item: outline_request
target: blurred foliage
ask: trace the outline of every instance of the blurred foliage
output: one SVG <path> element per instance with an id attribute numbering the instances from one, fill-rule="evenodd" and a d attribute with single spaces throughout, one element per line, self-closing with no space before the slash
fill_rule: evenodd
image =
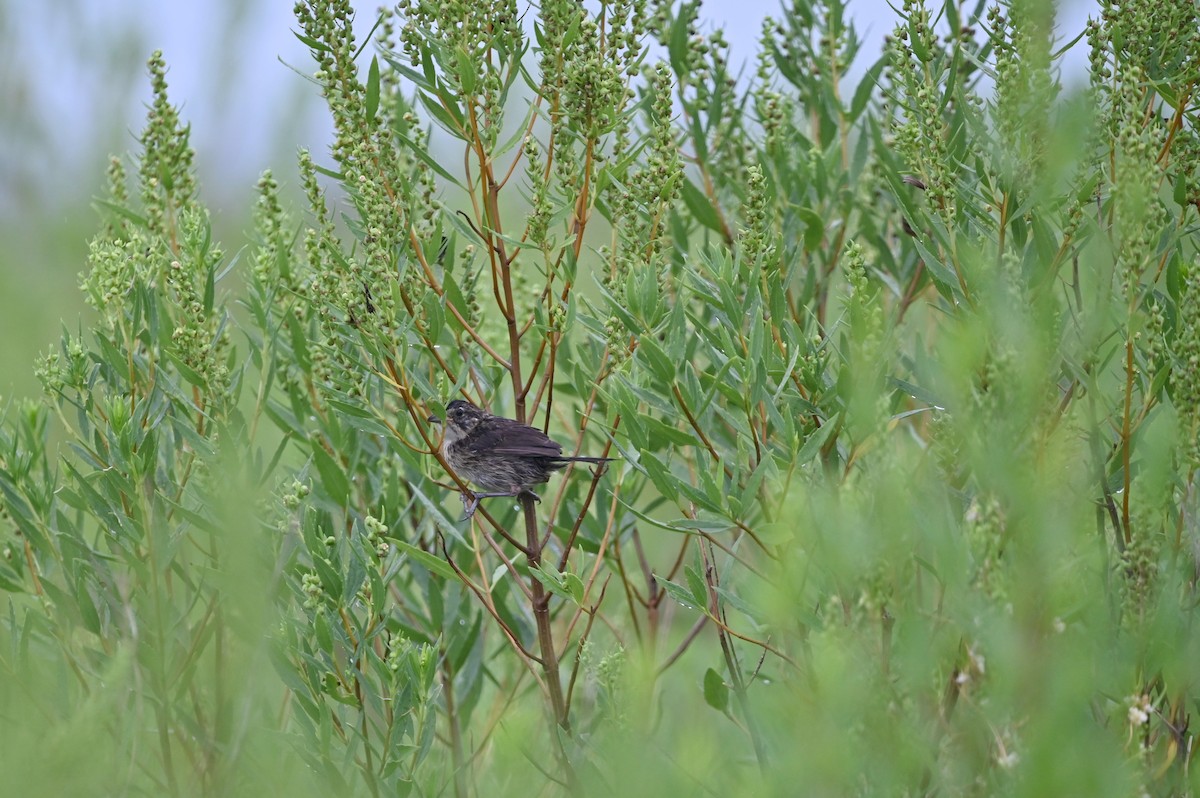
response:
<path id="1" fill-rule="evenodd" d="M 320 97 L 278 61 L 302 61 L 306 49 L 289 32 L 290 6 L 265 0 L 245 0 L 165 5 L 143 0 L 99 4 L 88 0 L 50 0 L 32 5 L 10 0 L 0 0 L 0 189 L 0 297 L 0 397 L 37 395 L 40 387 L 28 364 L 67 328 L 76 332 L 94 322 L 77 289 L 79 275 L 86 267 L 87 243 L 95 228 L 94 201 L 104 188 L 104 167 L 109 153 L 128 150 L 135 140 L 139 120 L 152 96 L 143 75 L 146 53 L 158 46 L 170 56 L 173 87 L 184 97 L 188 115 L 200 121 L 191 137 L 216 236 L 235 249 L 245 244 L 246 222 L 253 200 L 246 188 L 265 164 L 293 160 L 297 139 L 327 139 L 329 126 Z M 299 192 L 288 192 L 291 202 L 300 199 Z"/>
<path id="2" fill-rule="evenodd" d="M 700 35 L 698 3 L 544 1 L 527 29 L 517 4 L 403 1 L 358 42 L 346 1 L 297 3 L 298 37 L 310 50 L 337 135 L 327 161 L 299 153 L 303 211 L 290 209 L 270 172 L 258 182 L 251 249 L 230 255 L 216 241 L 196 177 L 189 128 L 168 98 L 162 55 L 150 58 L 153 99 L 134 160 L 114 159 L 82 289 L 99 320 L 89 332 L 70 331 L 36 369 L 47 401 L 10 404 L 0 427 L 0 586 L 9 598 L 0 632 L 2 762 L 25 794 L 781 794 L 1194 794 L 1192 713 L 1197 711 L 1200 416 L 1200 143 L 1193 95 L 1200 73 L 1200 13 L 1192 1 L 1107 5 L 1086 31 L 1093 82 L 1081 97 L 1060 97 L 1051 14 L 1032 0 L 992 8 L 904 3 L 886 52 L 855 88 L 844 83 L 860 44 L 841 3 L 795 0 L 764 25 L 757 71 L 747 87 L 733 79 L 722 34 Z M 429 415 L 457 395 L 547 430 L 571 452 L 620 456 L 607 470 L 568 469 L 541 498 L 489 499 L 470 522 L 457 520 L 457 492 L 470 490 L 445 464 Z M 430 151 L 434 127 L 462 153 L 461 163 Z"/>

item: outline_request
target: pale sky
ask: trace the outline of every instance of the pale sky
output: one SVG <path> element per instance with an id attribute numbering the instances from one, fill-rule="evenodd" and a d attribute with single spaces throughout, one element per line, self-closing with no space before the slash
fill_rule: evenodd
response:
<path id="1" fill-rule="evenodd" d="M 260 170 L 269 166 L 286 176 L 294 175 L 294 152 L 302 144 L 323 155 L 329 136 L 329 121 L 315 88 L 281 62 L 312 72 L 307 49 L 294 38 L 293 0 L 215 2 L 200 0 L 46 0 L 34 3 L 0 0 L 0 109 L 0 186 L 0 214 L 7 214 L 15 207 L 54 206 L 55 194 L 83 184 L 95 187 L 102 179 L 106 152 L 135 150 L 134 133 L 141 128 L 149 91 L 143 63 L 152 49 L 162 49 L 169 65 L 170 96 L 191 123 L 201 177 L 211 202 L 224 190 L 247 196 Z M 706 31 L 722 25 L 732 46 L 732 63 L 751 71 L 763 16 L 780 12 L 777 0 L 708 0 L 700 12 Z M 897 17 L 885 0 L 848 0 L 849 12 L 865 42 L 860 67 L 877 58 L 883 35 L 891 31 Z M 1062 5 L 1060 29 L 1065 39 L 1078 32 L 1095 3 L 1090 0 L 1073 0 Z M 1067 67 L 1086 67 L 1086 49 L 1081 42 Z M 379 0 L 360 4 L 360 21 L 372 19 Z"/>

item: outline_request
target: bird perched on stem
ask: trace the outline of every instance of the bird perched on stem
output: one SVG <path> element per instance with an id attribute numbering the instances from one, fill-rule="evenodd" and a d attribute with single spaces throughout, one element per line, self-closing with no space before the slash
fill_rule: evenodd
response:
<path id="1" fill-rule="evenodd" d="M 435 416 L 429 416 L 428 422 L 442 427 L 443 437 L 441 448 L 444 459 L 456 474 L 483 490 L 469 499 L 463 494 L 465 517 L 471 518 L 483 498 L 517 496 L 525 492 L 540 500 L 531 487 L 548 481 L 550 474 L 572 462 L 581 462 L 602 465 L 614 458 L 562 455 L 562 446 L 540 430 L 512 419 L 495 416 L 464 400 L 453 400 L 447 404 L 445 421 Z"/>

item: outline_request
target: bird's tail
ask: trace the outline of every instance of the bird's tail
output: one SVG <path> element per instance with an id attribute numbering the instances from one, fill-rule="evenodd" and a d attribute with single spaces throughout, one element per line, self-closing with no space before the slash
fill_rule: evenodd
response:
<path id="1" fill-rule="evenodd" d="M 579 456 L 562 456 L 555 459 L 564 463 L 571 462 L 581 462 L 595 464 L 601 464 L 616 460 L 619 458 L 605 457 Z"/>

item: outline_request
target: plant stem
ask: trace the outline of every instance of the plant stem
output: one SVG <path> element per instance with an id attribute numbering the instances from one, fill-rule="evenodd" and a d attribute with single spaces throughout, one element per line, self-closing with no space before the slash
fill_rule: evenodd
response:
<path id="1" fill-rule="evenodd" d="M 555 722 L 565 731 L 570 732 L 570 725 L 561 685 L 556 648 L 554 642 L 549 609 L 549 595 L 540 581 L 531 575 L 529 582 L 541 660 Z M 534 500 L 531 494 L 525 493 L 520 496 L 526 528 L 529 567 L 534 570 L 540 566 L 541 556 Z"/>

